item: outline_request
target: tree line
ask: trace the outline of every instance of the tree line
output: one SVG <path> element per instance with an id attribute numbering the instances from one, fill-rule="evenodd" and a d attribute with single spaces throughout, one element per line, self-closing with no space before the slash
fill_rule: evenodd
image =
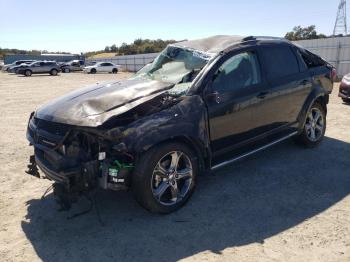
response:
<path id="1" fill-rule="evenodd" d="M 159 39 L 155 40 L 146 39 L 142 39 L 138 38 L 131 44 L 124 43 L 119 46 L 117 46 L 114 44 L 110 46 L 106 46 L 104 50 L 82 53 L 87 57 L 102 53 L 113 53 L 116 55 L 128 55 L 150 53 L 156 53 L 161 51 L 169 44 L 176 42 L 175 40 L 163 40 Z M 316 26 L 314 25 L 305 27 L 299 26 L 294 27 L 292 31 L 286 33 L 285 38 L 291 41 L 305 40 L 327 38 L 326 34 L 318 33 L 316 30 Z M 4 49 L 0 48 L 0 60 L 7 54 L 20 54 L 39 55 L 43 53 L 48 53 L 48 51 L 31 50 L 29 51 L 25 50 L 13 49 Z M 53 52 L 51 53 L 64 54 L 70 54 L 63 52 Z M 344 35 L 339 35 L 336 37 L 341 37 Z M 328 37 L 334 37 L 333 35 Z"/>
<path id="2" fill-rule="evenodd" d="M 114 53 L 117 55 L 130 55 L 137 54 L 152 53 L 156 53 L 161 51 L 169 44 L 177 42 L 174 40 L 163 40 L 159 39 L 155 40 L 145 39 L 137 39 L 132 43 L 130 44 L 124 43 L 119 46 L 117 46 L 114 44 L 110 46 L 106 46 L 104 50 L 97 51 L 84 53 L 84 55 L 88 57 L 94 55 L 101 53 Z"/>

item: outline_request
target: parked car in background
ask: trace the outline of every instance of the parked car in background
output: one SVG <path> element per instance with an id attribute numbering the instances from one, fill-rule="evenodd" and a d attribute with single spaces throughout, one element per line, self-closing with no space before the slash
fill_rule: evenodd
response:
<path id="1" fill-rule="evenodd" d="M 58 64 L 54 61 L 38 61 L 22 67 L 17 70 L 17 73 L 20 74 L 27 76 L 31 76 L 33 74 L 44 74 L 48 73 L 51 75 L 55 76 L 60 72 L 60 68 Z"/>
<path id="2" fill-rule="evenodd" d="M 339 88 L 339 92 L 338 96 L 342 98 L 342 100 L 346 103 L 350 103 L 350 73 L 346 75 L 345 75 L 342 80 Z"/>
<path id="3" fill-rule="evenodd" d="M 116 74 L 121 67 L 120 65 L 116 65 L 110 62 L 99 62 L 93 65 L 84 67 L 83 71 L 86 73 L 92 73 L 90 74 L 101 73 L 112 73 Z"/>
<path id="4" fill-rule="evenodd" d="M 215 170 L 292 137 L 299 143 L 307 147 L 314 147 L 320 144 L 326 131 L 327 106 L 333 86 L 335 71 L 331 65 L 316 55 L 285 40 L 265 37 L 216 36 L 204 39 L 180 42 L 168 46 L 154 61 L 131 78 L 87 87 L 52 101 L 31 114 L 27 131 L 27 138 L 34 147 L 34 156 L 30 157 L 32 174 L 38 176 L 36 163 L 46 177 L 54 182 L 54 194 L 64 208 L 68 208 L 78 195 L 100 188 L 114 190 L 131 188 L 137 201 L 147 210 L 160 213 L 170 213 L 180 208 L 190 197 L 194 191 L 198 175 L 206 170 Z"/>
<path id="5" fill-rule="evenodd" d="M 27 62 L 33 62 L 36 60 L 20 60 L 16 61 L 10 64 L 7 64 L 2 67 L 2 71 L 7 71 L 7 73 L 10 67 L 20 65 Z"/>
<path id="6" fill-rule="evenodd" d="M 60 66 L 62 72 L 66 73 L 78 71 L 82 71 L 84 67 L 84 61 L 82 60 L 74 60 L 69 62 L 68 62 L 61 65 Z"/>
<path id="7" fill-rule="evenodd" d="M 17 73 L 17 70 L 26 66 L 27 65 L 28 65 L 32 63 L 37 61 L 32 60 L 34 61 L 29 61 L 22 63 L 22 64 L 9 67 L 7 71 L 9 73 Z"/>

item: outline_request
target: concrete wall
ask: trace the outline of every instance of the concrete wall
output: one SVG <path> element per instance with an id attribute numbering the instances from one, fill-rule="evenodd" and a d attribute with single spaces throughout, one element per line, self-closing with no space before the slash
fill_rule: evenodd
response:
<path id="1" fill-rule="evenodd" d="M 350 73 L 350 37 L 337 37 L 335 38 L 328 38 L 324 39 L 308 40 L 296 41 L 295 43 L 300 45 L 314 53 L 317 54 L 336 67 L 338 76 L 343 76 L 346 74 Z"/>
<path id="2" fill-rule="evenodd" d="M 108 62 L 106 61 L 111 62 L 115 64 L 121 65 L 122 67 L 128 71 L 135 72 L 142 68 L 145 65 L 151 62 L 157 57 L 159 53 L 151 53 L 149 54 L 128 55 L 124 56 L 117 56 L 110 58 L 89 59 L 85 60 L 87 64 L 94 61 L 97 62 L 103 61 Z"/>

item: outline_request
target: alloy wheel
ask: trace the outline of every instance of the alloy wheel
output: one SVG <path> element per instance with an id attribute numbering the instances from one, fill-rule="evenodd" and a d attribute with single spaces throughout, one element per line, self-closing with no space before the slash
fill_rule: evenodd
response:
<path id="1" fill-rule="evenodd" d="M 174 151 L 168 153 L 159 160 L 153 171 L 151 183 L 152 191 L 154 197 L 160 204 L 169 206 L 174 205 L 181 201 L 189 192 L 193 182 L 193 173 L 192 164 L 189 157 L 184 153 L 180 151 Z"/>
<path id="2" fill-rule="evenodd" d="M 319 140 L 322 136 L 324 132 L 325 125 L 324 122 L 324 118 L 322 112 L 317 108 L 312 108 L 308 114 L 306 119 L 305 128 L 306 134 L 309 140 L 314 142 Z"/>

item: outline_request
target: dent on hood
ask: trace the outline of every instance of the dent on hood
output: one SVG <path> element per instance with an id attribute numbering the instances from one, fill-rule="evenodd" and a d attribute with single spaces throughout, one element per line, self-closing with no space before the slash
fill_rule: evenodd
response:
<path id="1" fill-rule="evenodd" d="M 167 90 L 171 89 L 173 85 L 155 80 L 139 79 L 130 79 L 121 81 L 99 84 L 87 87 L 70 93 L 46 104 L 37 110 L 36 117 L 44 120 L 66 124 L 91 127 L 95 127 L 100 125 L 113 116 L 121 114 L 163 93 Z"/>

